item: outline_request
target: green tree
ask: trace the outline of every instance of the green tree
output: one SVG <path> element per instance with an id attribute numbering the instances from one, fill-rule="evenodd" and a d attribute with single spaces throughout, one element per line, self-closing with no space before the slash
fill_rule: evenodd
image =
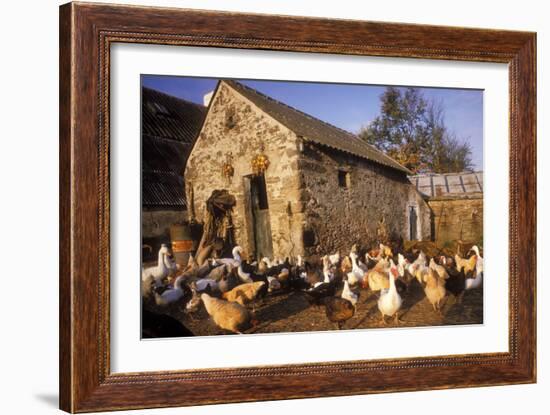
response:
<path id="1" fill-rule="evenodd" d="M 467 142 L 462 142 L 445 127 L 443 109 L 441 103 L 425 99 L 419 90 L 415 88 L 407 88 L 403 90 L 395 87 L 388 87 L 381 96 L 381 114 L 359 132 L 359 137 L 384 152 L 409 169 L 414 172 L 430 172 L 441 173 L 467 170 L 472 168 L 471 148 Z"/>

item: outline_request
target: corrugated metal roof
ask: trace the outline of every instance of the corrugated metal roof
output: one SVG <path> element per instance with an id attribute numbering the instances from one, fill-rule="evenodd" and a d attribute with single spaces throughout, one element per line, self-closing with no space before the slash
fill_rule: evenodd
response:
<path id="1" fill-rule="evenodd" d="M 206 113 L 206 107 L 148 88 L 142 86 L 142 134 L 158 137 L 167 138 L 190 144 L 194 143 L 204 120 Z"/>
<path id="2" fill-rule="evenodd" d="M 483 193 L 483 171 L 466 172 L 439 174 L 424 174 L 409 176 L 409 179 L 419 192 L 426 196 L 431 198 L 458 197 L 472 196 L 478 194 Z"/>
<path id="3" fill-rule="evenodd" d="M 182 208 L 186 207 L 183 171 L 191 148 L 200 131 L 206 112 L 205 107 L 143 87 L 142 92 L 142 207 L 163 207 Z"/>
<path id="4" fill-rule="evenodd" d="M 374 147 L 368 144 L 353 134 L 311 116 L 274 99 L 238 82 L 230 80 L 223 80 L 226 84 L 248 99 L 265 112 L 294 132 L 305 140 L 351 154 L 405 173 L 412 174 L 409 170 Z"/>

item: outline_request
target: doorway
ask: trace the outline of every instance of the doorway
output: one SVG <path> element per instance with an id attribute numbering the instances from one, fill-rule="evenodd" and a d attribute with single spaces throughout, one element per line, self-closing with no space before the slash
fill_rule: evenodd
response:
<path id="1" fill-rule="evenodd" d="M 417 208 L 414 206 L 409 206 L 409 240 L 417 240 L 418 238 L 418 225 L 417 227 L 418 221 Z"/>
<path id="2" fill-rule="evenodd" d="M 265 257 L 272 258 L 273 254 L 271 229 L 270 222 L 270 215 L 268 201 L 266 184 L 264 175 L 253 175 L 246 178 L 245 182 L 249 188 L 250 206 L 251 214 L 252 236 L 254 244 L 256 258 L 261 258 Z"/>

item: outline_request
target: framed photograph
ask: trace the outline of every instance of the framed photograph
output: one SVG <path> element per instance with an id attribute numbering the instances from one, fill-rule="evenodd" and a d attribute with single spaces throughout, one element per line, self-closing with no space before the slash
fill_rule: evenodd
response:
<path id="1" fill-rule="evenodd" d="M 97 4 L 69 3 L 60 7 L 60 407 L 69 413 L 526 383 L 536 382 L 536 107 L 536 37 L 535 33 Z"/>

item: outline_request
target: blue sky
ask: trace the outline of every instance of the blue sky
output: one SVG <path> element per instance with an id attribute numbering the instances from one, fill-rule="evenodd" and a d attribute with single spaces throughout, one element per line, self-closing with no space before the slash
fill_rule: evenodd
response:
<path id="1" fill-rule="evenodd" d="M 380 97 L 386 86 L 274 81 L 240 80 L 239 81 L 267 95 L 320 119 L 353 133 L 357 133 L 361 127 L 366 125 L 380 113 Z M 459 139 L 470 143 L 473 151 L 472 156 L 475 170 L 483 170 L 483 92 L 479 90 L 440 88 L 429 88 L 419 87 L 423 94 L 428 99 L 439 101 L 444 109 L 446 125 Z M 186 100 L 202 104 L 204 95 L 215 88 L 218 79 L 169 76 L 143 75 L 141 80 L 143 85 Z"/>

